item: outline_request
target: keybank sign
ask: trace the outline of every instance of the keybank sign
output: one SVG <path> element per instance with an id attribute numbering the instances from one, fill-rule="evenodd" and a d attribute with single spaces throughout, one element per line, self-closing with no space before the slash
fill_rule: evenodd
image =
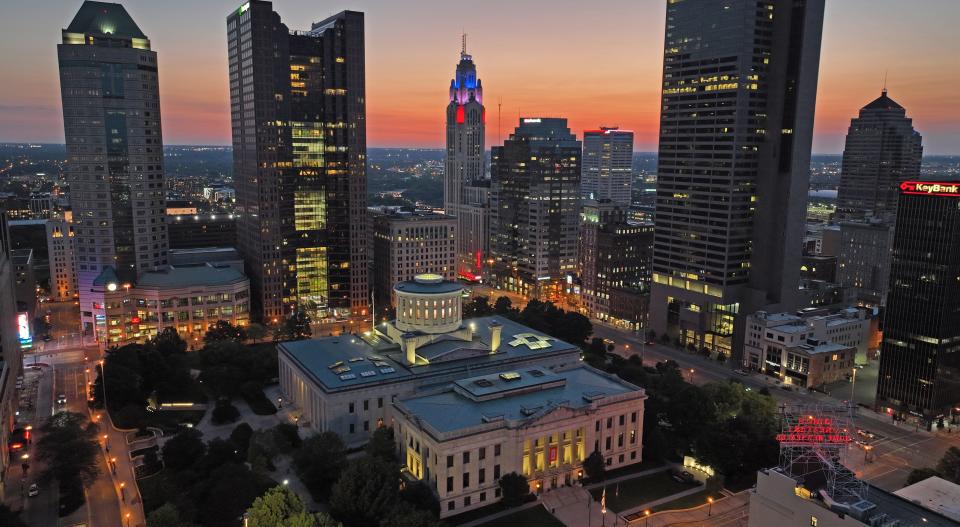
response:
<path id="1" fill-rule="evenodd" d="M 950 182 L 932 182 L 906 181 L 900 184 L 901 193 L 908 195 L 935 195 L 953 197 L 960 197 L 960 183 Z"/>

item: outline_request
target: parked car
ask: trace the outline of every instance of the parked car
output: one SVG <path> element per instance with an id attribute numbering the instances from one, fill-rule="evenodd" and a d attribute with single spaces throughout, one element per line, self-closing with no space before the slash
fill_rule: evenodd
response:
<path id="1" fill-rule="evenodd" d="M 682 483 L 698 483 L 695 477 L 690 472 L 686 471 L 673 472 L 672 478 L 676 481 Z"/>
<path id="2" fill-rule="evenodd" d="M 737 375 L 746 376 L 750 375 L 749 374 L 749 373 L 741 369 L 738 369 L 734 371 Z"/>
<path id="3" fill-rule="evenodd" d="M 31 484 L 28 491 L 28 496 L 31 497 L 37 496 L 39 493 L 39 488 L 37 484 Z"/>

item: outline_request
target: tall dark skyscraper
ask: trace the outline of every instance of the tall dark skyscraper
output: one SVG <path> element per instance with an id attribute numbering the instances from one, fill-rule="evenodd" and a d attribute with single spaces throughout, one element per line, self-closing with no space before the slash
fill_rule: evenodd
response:
<path id="1" fill-rule="evenodd" d="M 142 272 L 157 269 L 167 264 L 167 232 L 165 223 L 165 194 L 163 176 L 163 152 L 156 52 L 150 50 L 150 41 L 120 4 L 85 1 L 62 35 L 62 43 L 57 46 L 67 155 L 66 178 L 70 185 L 70 196 L 77 242 L 76 262 L 82 325 L 87 334 L 94 329 L 102 297 L 90 293 L 93 283 L 103 272 L 116 277 L 123 283 L 133 283 Z"/>
<path id="2" fill-rule="evenodd" d="M 250 0 L 227 17 L 236 204 L 242 219 L 238 223 L 238 244 L 251 279 L 253 313 L 269 323 L 281 319 L 300 306 L 318 318 L 366 316 L 369 302 L 366 257 L 366 175 L 364 25 L 363 13 L 345 11 L 313 25 L 306 31 L 289 31 L 268 1 Z"/>
<path id="3" fill-rule="evenodd" d="M 909 181 L 901 183 L 893 244 L 889 291 L 887 298 L 877 391 L 877 407 L 899 414 L 911 414 L 920 418 L 928 424 L 949 417 L 953 408 L 960 406 L 960 278 L 960 182 L 928 182 Z"/>
<path id="4" fill-rule="evenodd" d="M 888 97 L 885 88 L 881 95 L 861 109 L 857 118 L 852 119 L 846 138 L 837 203 L 837 216 L 842 219 L 855 219 L 870 216 L 880 219 L 892 220 L 896 207 L 899 184 L 904 181 L 919 179 L 922 154 L 921 136 L 914 129 L 903 107 Z"/>
<path id="5" fill-rule="evenodd" d="M 651 305 L 651 329 L 679 337 L 685 343 L 738 357 L 742 349 L 745 315 L 760 308 L 791 309 L 797 301 L 804 221 L 824 4 L 823 0 L 671 0 L 667 3 Z"/>
<path id="6" fill-rule="evenodd" d="M 444 212 L 458 217 L 457 242 L 458 274 L 469 279 L 480 278 L 489 247 L 489 182 L 485 180 L 485 113 L 482 84 L 471 55 L 466 51 L 466 35 L 464 35 L 459 62 L 449 88 L 449 100 L 446 110 L 446 152 L 444 182 Z"/>
<path id="7" fill-rule="evenodd" d="M 491 251 L 493 258 L 493 279 L 496 286 L 538 299 L 552 299 L 564 293 L 567 275 L 576 274 L 578 236 L 581 163 L 581 144 L 567 126 L 566 118 L 521 118 L 519 125 L 503 145 L 492 148 L 491 235 Z"/>

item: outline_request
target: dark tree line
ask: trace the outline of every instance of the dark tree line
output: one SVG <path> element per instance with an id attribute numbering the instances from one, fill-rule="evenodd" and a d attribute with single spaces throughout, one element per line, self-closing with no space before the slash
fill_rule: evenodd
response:
<path id="1" fill-rule="evenodd" d="M 492 306 L 489 297 L 483 296 L 475 296 L 463 306 L 463 318 L 470 318 L 497 315 L 505 317 L 530 327 L 535 330 L 572 344 L 584 347 L 593 331 L 592 324 L 588 318 L 578 313 L 566 311 L 557 307 L 553 303 L 530 300 L 522 310 L 513 307 L 510 299 L 504 296 L 498 297 Z"/>

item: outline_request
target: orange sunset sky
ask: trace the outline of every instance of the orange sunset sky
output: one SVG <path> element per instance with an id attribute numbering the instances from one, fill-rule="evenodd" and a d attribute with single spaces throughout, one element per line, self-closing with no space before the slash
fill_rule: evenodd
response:
<path id="1" fill-rule="evenodd" d="M 368 146 L 441 147 L 447 91 L 458 57 L 461 30 L 468 34 L 468 51 L 474 56 L 483 84 L 488 118 L 487 147 L 497 143 L 497 100 L 502 100 L 502 137 L 509 134 L 519 114 L 568 117 L 575 133 L 601 125 L 616 125 L 635 130 L 637 151 L 656 150 L 665 0 L 493 0 L 469 2 L 405 0 L 275 0 L 274 7 L 291 29 L 308 29 L 310 22 L 347 8 L 366 12 Z M 822 50 L 814 152 L 841 152 L 847 125 L 858 109 L 878 95 L 887 70 L 889 95 L 907 108 L 929 154 L 960 154 L 960 42 L 955 29 L 960 16 L 960 0 L 827 0 Z M 240 2 L 219 0 L 131 0 L 123 3 L 159 52 L 164 143 L 169 144 L 228 144 L 230 139 L 225 17 Z M 0 0 L 0 142 L 63 142 L 56 55 L 60 34 L 81 4 L 81 0 Z"/>

